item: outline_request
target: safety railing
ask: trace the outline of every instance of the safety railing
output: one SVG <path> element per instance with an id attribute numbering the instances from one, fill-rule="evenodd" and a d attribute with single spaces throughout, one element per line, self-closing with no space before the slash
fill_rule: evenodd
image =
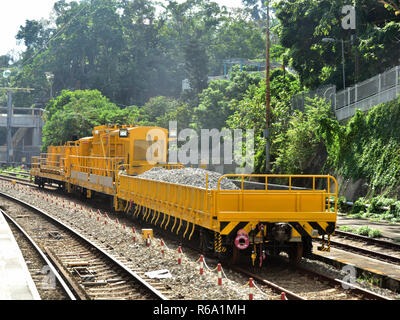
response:
<path id="1" fill-rule="evenodd" d="M 123 164 L 124 158 L 122 157 L 104 157 L 82 156 L 70 155 L 68 160 L 69 170 L 83 173 L 114 177 L 115 173 L 117 172 L 119 167 Z"/>
<path id="2" fill-rule="evenodd" d="M 335 109 L 338 110 L 345 107 L 349 107 L 353 106 L 358 108 L 358 104 L 363 101 L 369 99 L 377 100 L 374 103 L 378 104 L 383 102 L 387 102 L 384 92 L 392 89 L 394 90 L 394 99 L 399 92 L 397 88 L 400 84 L 400 65 L 393 68 L 357 84 L 353 87 L 349 87 L 341 91 L 336 94 L 336 100 Z"/>
<path id="3" fill-rule="evenodd" d="M 160 227 L 165 228 L 170 227 L 173 232 L 180 230 L 183 220 L 193 224 L 199 224 L 205 227 L 212 228 L 214 222 L 212 219 L 212 194 L 208 193 L 205 189 L 192 186 L 171 183 L 160 181 L 146 179 L 122 174 L 119 176 L 118 197 L 124 200 L 133 201 L 136 205 L 145 209 L 145 220 L 147 217 L 148 210 L 153 210 L 158 213 L 162 212 L 164 215 L 163 221 L 160 221 Z M 190 233 L 186 228 L 185 233 Z M 185 227 L 189 228 L 188 223 Z"/>
<path id="4" fill-rule="evenodd" d="M 264 190 L 246 190 L 243 186 L 244 181 L 249 175 L 225 175 L 218 180 L 218 189 L 208 189 L 208 182 L 204 188 L 146 179 L 120 174 L 118 180 L 117 194 L 119 198 L 128 202 L 133 201 L 137 206 L 137 210 L 144 209 L 144 219 L 147 221 L 151 215 L 153 220 L 157 220 L 161 211 L 165 220 L 160 224 L 164 227 L 170 226 L 172 230 L 178 230 L 182 224 L 182 220 L 211 229 L 217 230 L 221 221 L 305 221 L 315 221 L 332 222 L 336 221 L 337 203 L 337 183 L 333 177 L 322 175 L 307 176 L 301 175 L 251 175 L 266 178 L 267 182 Z M 243 187 L 238 190 L 223 190 L 220 185 L 222 180 L 230 177 L 241 178 Z M 270 190 L 268 180 L 273 178 L 285 178 L 289 180 L 287 190 Z M 295 178 L 310 178 L 313 187 L 309 189 L 295 189 L 292 183 Z M 326 189 L 317 188 L 317 179 L 324 179 L 327 184 Z M 335 210 L 331 212 L 331 203 L 327 201 L 330 197 L 334 197 L 334 206 Z M 173 216 L 172 225 L 167 225 Z M 155 211 L 155 214 L 150 214 L 151 210 Z"/>
<path id="5" fill-rule="evenodd" d="M 38 156 L 35 156 L 31 157 L 31 169 L 40 169 L 40 157 Z"/>
<path id="6" fill-rule="evenodd" d="M 61 165 L 61 157 L 65 155 L 57 153 L 56 153 L 42 153 L 39 158 L 38 160 L 40 169 L 54 172 L 58 172 L 62 170 L 63 169 Z"/>
<path id="7" fill-rule="evenodd" d="M 295 217 L 299 218 L 308 216 L 317 219 L 321 218 L 319 214 L 324 213 L 332 219 L 336 216 L 337 208 L 337 182 L 334 177 L 327 175 L 251 175 L 227 174 L 219 178 L 218 182 L 216 198 L 216 214 L 219 216 L 231 216 L 240 213 L 244 216 L 250 217 L 260 215 L 279 218 L 285 216 L 289 218 Z M 257 177 L 265 180 L 265 190 L 248 190 L 244 188 L 245 179 Z M 221 189 L 221 181 L 228 178 L 240 179 L 241 185 L 238 190 L 227 190 Z M 283 179 L 287 180 L 286 190 L 280 190 L 270 187 L 270 181 L 274 179 Z M 309 183 L 312 187 L 308 189 L 300 189 L 294 187 L 293 182 L 296 179 L 309 179 Z M 317 187 L 317 183 L 321 179 L 325 183 L 324 188 Z M 330 211 L 334 208 L 334 212 Z"/>
<path id="8" fill-rule="evenodd" d="M 43 115 L 44 111 L 44 109 L 36 108 L 27 108 L 13 107 L 12 110 L 12 115 L 24 115 L 41 117 Z M 7 113 L 7 109 L 9 109 L 5 106 L 0 106 L 0 114 L 4 113 L 5 114 Z"/>
<path id="9" fill-rule="evenodd" d="M 305 107 L 307 98 L 313 98 L 318 97 L 330 102 L 338 120 L 340 121 L 351 117 L 355 114 L 357 109 L 365 112 L 377 105 L 391 101 L 398 98 L 400 94 L 400 66 L 397 66 L 382 73 L 358 83 L 353 86 L 337 92 L 335 86 L 321 87 L 315 90 L 298 94 L 292 97 L 292 101 L 291 105 L 293 110 L 299 110 L 303 112 Z"/>

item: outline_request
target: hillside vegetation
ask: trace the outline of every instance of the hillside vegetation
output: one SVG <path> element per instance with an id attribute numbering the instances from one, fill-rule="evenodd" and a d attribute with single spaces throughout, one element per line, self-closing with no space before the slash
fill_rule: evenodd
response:
<path id="1" fill-rule="evenodd" d="M 330 173 L 352 181 L 362 180 L 363 189 L 369 192 L 361 191 L 361 195 L 369 198 L 380 195 L 396 198 L 400 190 L 400 133 L 398 126 L 400 119 L 400 99 L 379 105 L 365 113 L 358 110 L 353 118 L 344 124 L 339 124 L 334 117 L 329 107 L 321 101 L 309 101 L 309 105 L 304 113 L 299 112 L 291 117 L 290 126 L 285 135 L 285 142 L 278 156 L 274 167 L 276 171 L 288 173 L 318 173 L 320 167 L 323 173 Z"/>

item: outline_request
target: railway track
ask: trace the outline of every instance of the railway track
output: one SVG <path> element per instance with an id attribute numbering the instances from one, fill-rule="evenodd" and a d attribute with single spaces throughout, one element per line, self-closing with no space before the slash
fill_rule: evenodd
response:
<path id="1" fill-rule="evenodd" d="M 0 181 L 6 181 L 12 183 L 18 184 L 31 187 L 38 188 L 38 186 L 29 178 L 25 178 L 13 177 L 8 175 L 0 174 Z M 54 185 L 49 185 L 47 184 L 45 188 L 47 189 L 54 190 L 58 189 L 58 187 Z"/>
<path id="2" fill-rule="evenodd" d="M 28 179 L 30 178 L 30 174 L 27 172 L 16 172 L 6 171 L 2 171 L 2 174 L 5 175 L 13 176 L 14 177 L 18 176 L 22 176 Z"/>
<path id="3" fill-rule="evenodd" d="M 73 230 L 62 222 L 48 215 L 43 211 L 17 199 L 1 193 L 1 195 L 12 201 L 17 202 L 25 207 L 26 214 L 21 215 L 19 210 L 15 213 L 9 211 L 8 217 L 20 218 L 17 225 L 33 238 L 37 244 L 63 277 L 77 299 L 86 300 L 113 299 L 156 300 L 166 300 L 165 296 L 136 273 L 105 251 L 104 247 L 99 247 L 82 235 Z"/>
<path id="4" fill-rule="evenodd" d="M 266 274 L 260 273 L 256 275 L 248 271 L 244 272 L 237 270 L 233 272 L 241 272 L 241 282 L 247 281 L 250 277 L 257 281 L 257 284 L 262 286 L 264 293 L 262 299 L 279 299 L 283 291 L 288 299 L 333 299 L 337 300 L 358 299 L 385 299 L 385 298 L 362 289 L 354 287 L 353 290 L 345 290 L 340 287 L 344 284 L 338 279 L 328 279 L 316 274 L 310 274 L 309 271 L 291 269 L 290 272 L 286 270 L 282 271 L 282 265 L 274 270 L 268 269 Z M 132 259 L 119 256 L 124 265 L 143 277 L 145 272 L 139 268 L 136 262 Z M 174 299 L 178 299 L 185 298 L 185 294 L 176 294 L 163 283 L 155 281 L 154 287 L 158 290 L 170 289 L 169 295 Z M 101 241 L 105 251 L 118 251 L 118 245 L 114 246 L 113 241 L 109 241 L 113 247 L 108 246 L 105 241 L 98 238 Z M 68 259 L 72 256 L 71 255 L 60 255 L 59 260 L 63 260 L 67 264 L 72 262 Z M 85 262 L 86 256 L 74 255 L 80 259 L 74 259 L 78 262 Z M 50 196 L 49 206 L 56 197 Z M 44 193 L 43 190 L 36 189 L 36 194 Z M 91 291 L 95 293 L 97 288 L 93 286 Z M 71 202 L 70 207 L 74 208 Z M 95 239 L 97 234 L 93 234 Z"/>
<path id="5" fill-rule="evenodd" d="M 19 226 L 17 222 L 1 209 L 0 212 L 7 220 L 20 249 L 27 264 L 28 269 L 36 286 L 42 300 L 76 300 L 75 296 L 61 276 L 53 264 L 32 238 Z"/>
<path id="6" fill-rule="evenodd" d="M 331 276 L 303 265 L 290 264 L 285 258 L 277 257 L 279 258 L 273 258 L 265 263 L 265 267 L 252 271 L 253 268 L 248 265 L 244 266 L 233 266 L 227 263 L 222 265 L 224 268 L 240 274 L 245 278 L 252 278 L 259 287 L 260 290 L 266 292 L 273 292 L 282 298 L 283 295 L 288 300 L 392 300 L 382 295 L 343 280 L 339 277 Z M 202 254 L 197 247 L 190 246 L 190 249 L 197 254 Z M 212 257 L 208 257 L 208 261 L 213 261 L 212 268 L 216 267 L 216 260 Z M 194 258 L 196 254 L 192 254 Z"/>
<path id="7" fill-rule="evenodd" d="M 37 186 L 28 178 L 23 178 L 11 176 L 10 175 L 0 174 L 0 179 L 6 181 L 12 182 L 14 181 L 19 183 L 20 184 L 31 186 Z"/>
<path id="8" fill-rule="evenodd" d="M 257 273 L 254 273 L 246 269 L 238 267 L 234 267 L 233 269 L 257 280 L 260 285 L 268 287 L 278 293 L 283 291 L 288 300 L 392 300 L 386 297 L 343 281 L 339 279 L 328 276 L 310 269 L 295 265 L 288 264 L 283 268 L 284 262 L 280 262 L 277 266 L 271 266 Z"/>
<path id="9" fill-rule="evenodd" d="M 336 230 L 335 235 L 331 237 L 331 246 L 336 248 L 355 253 L 386 262 L 398 265 L 400 265 L 400 244 L 383 240 L 371 238 L 347 232 Z"/>
<path id="10" fill-rule="evenodd" d="M 45 190 L 26 186 L 18 187 L 8 182 L 0 184 L 0 188 L 8 195 L 24 199 L 28 202 L 49 212 L 57 218 L 71 226 L 102 247 L 107 252 L 118 258 L 127 268 L 143 278 L 155 288 L 163 292 L 167 298 L 177 300 L 183 299 L 218 300 L 224 299 L 233 300 L 248 300 L 247 294 L 238 290 L 243 285 L 234 281 L 225 284 L 221 287 L 217 287 L 214 275 L 202 278 L 198 275 L 198 263 L 184 258 L 184 263 L 179 267 L 176 262 L 177 254 L 174 245 L 167 249 L 165 255 L 161 255 L 159 242 L 153 239 L 151 247 L 146 247 L 139 234 L 136 234 L 136 242 L 132 240 L 132 221 L 125 216 L 118 215 L 122 222 L 117 225 L 111 217 L 104 217 L 105 213 L 98 214 L 94 208 L 84 204 L 80 205 L 70 201 L 69 197 L 55 193 L 49 193 Z M 150 279 L 146 273 L 160 269 L 166 269 L 171 272 L 172 278 L 163 279 L 158 278 Z M 277 294 L 267 294 L 263 298 L 269 299 L 273 298 L 278 299 Z M 122 223 L 125 219 L 126 228 L 122 228 Z M 11 207 L 14 203 L 4 205 Z M 249 279 L 241 279 L 242 283 Z M 0 199 L 0 204 L 6 202 Z M 27 194 L 31 195 L 26 199 Z"/>

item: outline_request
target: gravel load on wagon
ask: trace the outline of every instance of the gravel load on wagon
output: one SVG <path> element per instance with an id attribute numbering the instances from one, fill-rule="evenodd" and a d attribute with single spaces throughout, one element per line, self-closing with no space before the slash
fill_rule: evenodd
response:
<path id="1" fill-rule="evenodd" d="M 197 187 L 206 188 L 206 176 L 208 173 L 208 189 L 217 189 L 218 185 L 218 181 L 222 175 L 218 173 L 199 168 L 190 168 L 176 169 L 168 170 L 161 167 L 155 167 L 136 177 L 146 179 L 167 182 L 178 184 L 187 185 Z M 220 189 L 225 190 L 238 190 L 239 188 L 232 182 L 227 178 L 222 178 L 220 185 Z"/>

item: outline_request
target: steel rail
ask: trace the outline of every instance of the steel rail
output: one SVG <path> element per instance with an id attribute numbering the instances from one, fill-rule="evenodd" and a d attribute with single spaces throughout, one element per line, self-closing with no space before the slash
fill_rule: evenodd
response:
<path id="1" fill-rule="evenodd" d="M 106 252 L 90 240 L 78 232 L 72 229 L 61 221 L 53 217 L 44 211 L 24 201 L 4 193 L 0 191 L 0 196 L 4 197 L 8 199 L 16 202 L 26 207 L 31 210 L 35 211 L 64 228 L 70 232 L 75 236 L 97 250 L 102 254 L 128 274 L 148 290 L 156 297 L 161 300 L 168 300 L 160 291 L 153 287 L 143 279 L 135 272 L 129 269 L 121 262 L 116 258 L 112 256 Z"/>
<path id="2" fill-rule="evenodd" d="M 322 279 L 331 283 L 336 286 L 345 286 L 349 289 L 353 291 L 354 293 L 359 294 L 365 297 L 376 300 L 393 300 L 389 298 L 373 292 L 369 290 L 360 287 L 342 280 L 336 278 L 330 277 L 314 270 L 311 270 L 302 266 L 297 265 L 296 268 L 303 272 L 312 276 L 316 276 Z"/>
<path id="3" fill-rule="evenodd" d="M 14 177 L 2 174 L 0 174 L 0 180 L 11 182 L 15 181 L 15 183 L 32 187 L 34 187 L 38 188 L 38 185 L 34 183 L 31 179 L 22 178 Z M 57 188 L 56 186 L 52 185 L 47 185 L 46 187 L 50 189 L 54 189 Z"/>
<path id="4" fill-rule="evenodd" d="M 19 175 L 27 177 L 30 177 L 30 174 L 27 172 L 19 172 L 5 171 L 6 170 L 2 171 L 3 174 L 8 175 L 14 176 Z"/>
<path id="5" fill-rule="evenodd" d="M 239 267 L 233 266 L 229 267 L 235 271 L 246 275 L 250 277 L 264 285 L 268 286 L 271 289 L 278 294 L 285 293 L 286 297 L 290 300 L 306 300 L 305 298 L 298 295 L 289 290 L 277 285 L 274 283 L 265 279 L 261 276 Z"/>
<path id="6" fill-rule="evenodd" d="M 389 298 L 378 294 L 363 288 L 336 278 L 330 277 L 316 271 L 308 269 L 299 265 L 295 265 L 296 269 L 305 274 L 313 277 L 317 277 L 322 280 L 331 283 L 333 287 L 338 286 L 345 287 L 349 290 L 356 294 L 362 295 L 364 297 L 375 300 L 393 300 Z M 274 291 L 278 293 L 285 292 L 286 296 L 291 300 L 306 300 L 306 299 L 296 294 L 265 279 L 261 276 L 250 272 L 246 270 L 239 267 L 234 267 L 232 269 L 247 275 L 253 278 L 261 283 L 266 285 Z"/>
<path id="7" fill-rule="evenodd" d="M 32 181 L 28 178 L 24 178 L 16 177 L 11 175 L 5 174 L 0 174 L 0 178 L 4 178 L 6 180 L 15 180 L 17 182 L 29 182 Z"/>
<path id="8" fill-rule="evenodd" d="M 350 284 L 339 279 L 332 278 L 314 271 L 299 267 L 304 273 L 308 273 L 314 276 L 317 276 L 326 280 L 337 286 L 338 285 L 345 285 L 353 291 L 364 296 L 372 299 L 385 300 L 392 300 L 389 298 L 385 297 L 352 284 Z M 257 275 L 243 269 L 236 267 L 230 267 L 231 269 L 244 274 L 249 275 L 254 279 L 261 283 L 266 285 L 276 292 L 279 293 L 285 292 L 286 296 L 290 299 L 295 300 L 306 300 L 302 297 L 261 277 Z M 117 261 L 117 260 L 106 253 L 99 248 L 99 250 L 111 259 Z M 131 275 L 135 274 L 139 279 L 143 280 L 134 272 L 127 270 Z M 335 231 L 336 234 L 342 233 L 347 235 L 348 233 L 340 231 Z M 50 218 L 58 222 L 62 225 L 64 224 L 51 217 Z M 360 237 L 369 239 L 371 238 L 355 235 Z M 80 235 L 75 230 L 74 233 Z M 91 244 L 90 240 L 85 240 Z M 22 200 L 16 199 L 18 201 L 23 202 Z M 27 205 L 31 207 L 28 203 Z M 197 249 L 191 248 L 195 250 Z"/>
<path id="9" fill-rule="evenodd" d="M 400 266 L 400 257 L 393 256 L 388 254 L 359 247 L 349 244 L 337 241 L 331 239 L 329 244 L 333 247 L 365 256 L 376 259 L 395 264 L 399 264 Z M 323 240 L 319 239 L 313 239 L 319 242 Z"/>
<path id="10" fill-rule="evenodd" d="M 338 230 L 335 230 L 335 235 L 342 237 L 352 238 L 357 240 L 361 240 L 365 242 L 369 243 L 373 245 L 378 245 L 383 247 L 400 251 L 400 244 L 398 243 L 388 241 L 379 239 L 372 238 L 365 236 L 359 235 L 354 233 L 346 232 Z"/>
<path id="11" fill-rule="evenodd" d="M 0 213 L 12 223 L 24 236 L 35 249 L 37 252 L 46 263 L 49 267 L 51 271 L 57 279 L 59 283 L 71 301 L 72 300 L 76 300 L 75 296 L 69 288 L 68 284 L 66 283 L 65 282 L 53 264 L 47 257 L 44 253 L 36 243 L 26 232 L 18 223 L 2 210 L 0 208 Z"/>

